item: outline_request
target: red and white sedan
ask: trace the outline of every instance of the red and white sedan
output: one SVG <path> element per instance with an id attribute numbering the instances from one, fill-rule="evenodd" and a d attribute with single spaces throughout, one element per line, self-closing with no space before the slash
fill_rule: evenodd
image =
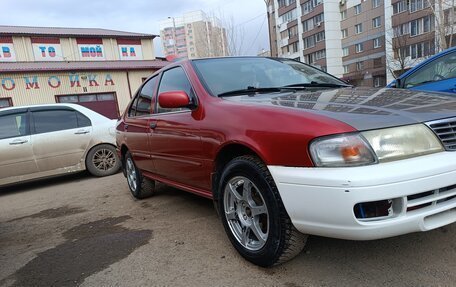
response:
<path id="1" fill-rule="evenodd" d="M 152 75 L 140 88 L 117 125 L 117 144 L 130 190 L 135 197 L 143 198 L 153 193 L 155 180 L 214 200 L 226 232 L 233 245 L 247 260 L 262 266 L 270 266 L 290 259 L 302 250 L 308 234 L 355 240 L 369 240 L 434 229 L 456 221 L 456 98 L 443 94 L 393 89 L 354 88 L 330 75 L 312 67 L 289 59 L 242 57 L 187 60 L 174 63 Z"/>

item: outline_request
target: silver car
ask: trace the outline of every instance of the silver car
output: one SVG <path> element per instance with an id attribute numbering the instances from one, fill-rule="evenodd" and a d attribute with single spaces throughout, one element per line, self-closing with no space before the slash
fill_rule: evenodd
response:
<path id="1" fill-rule="evenodd" d="M 96 176 L 106 176 L 116 173 L 120 167 L 120 162 L 115 149 L 115 120 L 111 120 L 91 110 L 76 104 L 50 104 L 7 108 L 0 110 L 0 186 L 36 179 L 75 172 L 87 169 L 90 173 Z"/>

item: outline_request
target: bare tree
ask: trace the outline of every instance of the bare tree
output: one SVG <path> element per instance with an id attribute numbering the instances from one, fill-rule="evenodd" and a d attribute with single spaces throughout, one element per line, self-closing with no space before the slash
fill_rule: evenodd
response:
<path id="1" fill-rule="evenodd" d="M 400 75 L 416 64 L 416 59 L 412 59 L 409 52 L 410 46 L 409 41 L 410 37 L 409 34 L 403 34 L 398 32 L 398 30 L 393 29 L 390 31 L 390 35 L 385 35 L 385 40 L 392 48 L 392 54 L 386 52 L 386 67 L 391 74 L 395 78 L 399 77 Z"/>
<path id="2" fill-rule="evenodd" d="M 454 46 L 453 40 L 455 32 L 456 32 L 455 23 L 456 22 L 454 8 L 455 10 L 455 0 L 426 0 L 435 18 L 435 22 L 436 26 L 435 28 L 436 34 L 436 52 L 444 50 L 450 47 Z"/>

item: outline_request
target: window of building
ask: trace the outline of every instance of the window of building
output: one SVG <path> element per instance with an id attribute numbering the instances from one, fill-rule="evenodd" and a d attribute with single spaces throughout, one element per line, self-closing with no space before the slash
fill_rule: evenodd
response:
<path id="1" fill-rule="evenodd" d="M 298 27 L 297 25 L 292 27 L 288 29 L 287 28 L 288 37 L 290 38 L 294 37 L 298 35 Z"/>
<path id="2" fill-rule="evenodd" d="M 362 12 L 361 5 L 362 4 L 359 4 L 354 6 L 355 15 L 357 15 L 361 13 Z"/>
<path id="3" fill-rule="evenodd" d="M 381 17 L 379 16 L 380 17 L 373 18 L 372 21 L 372 26 L 373 28 L 377 28 L 381 26 Z"/>
<path id="4" fill-rule="evenodd" d="M 324 1 L 320 0 L 312 0 L 305 2 L 301 5 L 302 15 L 305 15 L 313 11 L 317 5 L 321 4 Z"/>
<path id="5" fill-rule="evenodd" d="M 393 14 L 396 14 L 401 13 L 408 10 L 408 4 L 407 4 L 409 0 L 403 0 L 393 4 Z"/>
<path id="6" fill-rule="evenodd" d="M 342 30 L 341 29 L 342 38 L 347 38 L 348 36 L 348 29 L 347 28 Z"/>
<path id="7" fill-rule="evenodd" d="M 309 64 L 313 64 L 318 60 L 323 59 L 326 57 L 326 53 L 325 50 L 320 50 L 310 54 L 304 55 L 304 63 Z"/>
<path id="8" fill-rule="evenodd" d="M 382 42 L 380 37 L 378 38 L 373 39 L 373 46 L 374 48 L 378 48 L 382 46 Z"/>
<path id="9" fill-rule="evenodd" d="M 324 20 L 324 13 L 321 13 L 307 20 L 302 22 L 303 24 L 303 31 L 306 32 L 315 28 L 315 27 L 320 25 Z"/>
<path id="10" fill-rule="evenodd" d="M 347 17 L 347 10 L 344 10 L 340 12 L 341 16 L 341 20 L 345 20 Z"/>
<path id="11" fill-rule="evenodd" d="M 345 47 L 341 50 L 343 51 L 343 56 L 348 56 L 349 54 L 349 47 Z"/>
<path id="12" fill-rule="evenodd" d="M 421 10 L 428 7 L 429 5 L 429 0 L 409 0 L 409 5 L 410 11 L 411 13 L 417 11 Z"/>
<path id="13" fill-rule="evenodd" d="M 286 23 L 291 21 L 295 19 L 296 19 L 297 16 L 296 9 L 294 9 L 286 13 L 281 16 L 281 21 L 282 23 Z"/>
<path id="14" fill-rule="evenodd" d="M 363 32 L 362 23 L 358 24 L 356 24 L 355 27 L 355 33 L 358 34 L 359 34 Z"/>
<path id="15" fill-rule="evenodd" d="M 296 2 L 296 0 L 278 0 L 278 2 L 279 8 L 287 6 L 292 4 Z"/>
<path id="16" fill-rule="evenodd" d="M 376 8 L 380 6 L 381 5 L 381 1 L 379 0 L 372 0 L 372 8 Z"/>
<path id="17" fill-rule="evenodd" d="M 364 70 L 364 63 L 365 62 L 361 61 L 356 63 L 356 67 L 357 71 L 361 71 Z"/>
<path id="18" fill-rule="evenodd" d="M 374 87 L 383 87 L 387 84 L 386 83 L 385 77 L 379 76 L 375 77 L 373 77 L 373 83 Z"/>
<path id="19" fill-rule="evenodd" d="M 349 65 L 344 65 L 343 67 L 344 71 L 344 75 L 345 74 L 349 73 Z"/>
<path id="20" fill-rule="evenodd" d="M 0 109 L 3 108 L 12 106 L 12 103 L 11 98 L 0 98 Z"/>
<path id="21" fill-rule="evenodd" d="M 406 50 L 409 50 L 407 56 L 409 56 L 413 59 L 415 59 L 428 56 L 433 54 L 434 52 L 434 48 L 433 44 L 430 43 L 432 42 L 420 42 L 422 43 L 413 44 L 409 46 Z"/>
<path id="22" fill-rule="evenodd" d="M 164 72 L 160 82 L 158 94 L 169 91 L 182 91 L 186 92 L 189 97 L 192 98 L 194 97 L 192 87 L 184 71 L 181 67 L 177 67 L 171 69 Z M 158 101 L 156 101 L 157 113 L 173 112 L 178 111 L 185 110 L 186 108 L 169 109 L 160 107 Z"/>
<path id="23" fill-rule="evenodd" d="M 303 38 L 303 42 L 304 48 L 305 49 L 312 47 L 314 47 L 316 43 L 324 40 L 325 38 L 325 32 L 323 31 L 312 35 L 308 37 Z"/>
<path id="24" fill-rule="evenodd" d="M 357 43 L 359 44 L 355 44 L 355 49 L 356 53 L 358 53 L 363 52 L 364 48 L 363 47 L 363 43 Z"/>
<path id="25" fill-rule="evenodd" d="M 14 113 L 16 114 L 11 114 L 0 116 L 0 139 L 4 139 L 18 137 L 22 136 L 29 135 L 29 130 L 27 120 L 27 113 Z"/>
<path id="26" fill-rule="evenodd" d="M 410 36 L 416 36 L 431 31 L 432 27 L 431 26 L 431 17 L 429 14 L 428 16 L 418 19 L 410 21 Z"/>

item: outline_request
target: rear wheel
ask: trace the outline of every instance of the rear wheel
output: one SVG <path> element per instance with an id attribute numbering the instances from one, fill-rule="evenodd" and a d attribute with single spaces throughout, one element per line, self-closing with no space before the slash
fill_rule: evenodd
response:
<path id="1" fill-rule="evenodd" d="M 86 165 L 87 169 L 92 175 L 100 177 L 114 174 L 119 171 L 120 165 L 120 161 L 116 151 L 114 147 L 108 144 L 101 144 L 92 148 L 87 155 L 86 161 Z"/>
<path id="2" fill-rule="evenodd" d="M 125 173 L 130 191 L 133 196 L 138 199 L 142 199 L 151 196 L 154 192 L 155 186 L 155 182 L 143 176 L 140 170 L 136 166 L 130 153 L 131 152 L 127 152 L 125 156 Z"/>
<path id="3" fill-rule="evenodd" d="M 279 264 L 289 260 L 301 252 L 306 242 L 307 236 L 297 231 L 293 225 L 284 207 L 278 190 L 266 166 L 255 156 L 242 156 L 232 160 L 223 171 L 221 179 L 218 205 L 225 230 L 232 244 L 243 257 L 255 264 L 265 267 Z"/>

